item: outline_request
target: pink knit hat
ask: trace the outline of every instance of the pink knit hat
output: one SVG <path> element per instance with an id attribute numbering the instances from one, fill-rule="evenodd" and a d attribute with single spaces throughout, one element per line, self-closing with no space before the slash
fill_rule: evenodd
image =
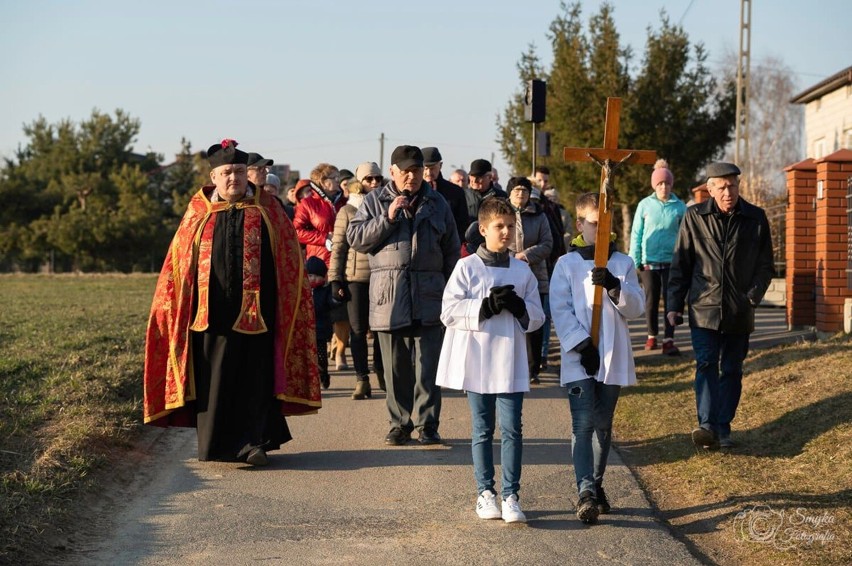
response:
<path id="1" fill-rule="evenodd" d="M 668 163 L 663 159 L 658 159 L 654 165 L 654 170 L 651 177 L 651 182 L 652 188 L 661 182 L 666 181 L 671 185 L 673 185 L 674 180 L 672 172 L 668 168 Z"/>

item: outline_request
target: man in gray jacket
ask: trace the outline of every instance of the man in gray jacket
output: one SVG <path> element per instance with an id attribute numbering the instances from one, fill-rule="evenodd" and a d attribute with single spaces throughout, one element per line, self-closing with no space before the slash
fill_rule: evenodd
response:
<path id="1" fill-rule="evenodd" d="M 423 181 L 424 169 L 423 155 L 419 147 L 404 145 L 396 148 L 391 155 L 390 182 L 367 195 L 347 229 L 347 238 L 351 247 L 357 251 L 368 254 L 371 273 L 369 325 L 378 334 L 386 376 L 387 400 L 391 428 L 384 442 L 390 445 L 404 445 L 410 440 L 412 431 L 418 428 L 420 444 L 436 444 L 442 441 L 438 432 L 442 393 L 435 383 L 442 338 L 441 304 L 444 287 L 460 255 L 460 243 L 453 215 L 445 199 Z"/>
<path id="2" fill-rule="evenodd" d="M 685 304 L 689 303 L 689 323 L 696 362 L 695 389 L 698 427 L 691 432 L 695 446 L 711 449 L 735 447 L 731 437 L 731 426 L 741 395 L 743 362 L 748 352 L 749 336 L 754 329 L 755 308 L 761 301 L 774 273 L 770 227 L 764 211 L 739 197 L 739 167 L 730 163 L 712 163 L 707 168 L 707 188 L 712 198 L 689 208 L 681 224 L 675 245 L 668 283 L 668 320 L 673 327 L 681 323 Z"/>

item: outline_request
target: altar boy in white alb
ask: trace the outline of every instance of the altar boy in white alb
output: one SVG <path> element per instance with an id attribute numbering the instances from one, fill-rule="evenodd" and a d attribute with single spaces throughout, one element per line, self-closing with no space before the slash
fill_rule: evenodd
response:
<path id="1" fill-rule="evenodd" d="M 466 391 L 472 415 L 472 453 L 478 497 L 475 511 L 481 519 L 502 519 L 507 522 L 526 522 L 519 503 L 522 450 L 521 416 L 524 393 L 529 391 L 529 372 L 525 334 L 543 326 L 544 315 L 539 296 L 537 279 L 526 263 L 511 256 L 509 246 L 514 243 L 515 213 L 503 199 L 486 199 L 481 205 L 478 216 L 480 232 L 486 241 L 473 254 L 458 261 L 443 294 L 441 321 L 447 327 L 438 365 L 437 385 Z M 501 435 L 502 505 L 498 507 L 495 488 L 492 444 L 498 410 Z"/>
<path id="2" fill-rule="evenodd" d="M 557 261 L 550 285 L 551 314 L 561 347 L 561 384 L 567 388 L 572 421 L 572 455 L 579 496 L 576 516 L 585 523 L 596 523 L 599 513 L 609 513 L 610 506 L 603 488 L 603 481 L 611 440 L 612 420 L 621 387 L 636 384 L 635 369 L 627 319 L 639 317 L 644 313 L 644 293 L 639 285 L 634 262 L 629 256 L 615 250 L 613 241 L 599 243 L 610 247 L 607 267 L 594 268 L 594 261 L 598 215 L 598 193 L 585 193 L 576 199 L 577 228 L 581 234 L 572 241 L 570 250 Z M 590 333 L 595 285 L 604 286 L 598 349 L 593 345 Z"/>

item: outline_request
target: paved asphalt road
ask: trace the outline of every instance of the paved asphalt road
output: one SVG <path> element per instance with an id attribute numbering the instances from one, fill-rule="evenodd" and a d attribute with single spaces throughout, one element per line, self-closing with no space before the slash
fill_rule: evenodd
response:
<path id="1" fill-rule="evenodd" d="M 369 400 L 354 401 L 349 398 L 354 378 L 351 372 L 333 372 L 331 389 L 324 394 L 324 406 L 318 415 L 288 419 L 295 439 L 271 455 L 269 467 L 255 469 L 242 464 L 198 463 L 194 430 L 148 430 L 143 461 L 124 494 L 105 495 L 97 536 L 78 539 L 66 563 L 155 565 L 218 564 L 445 564 L 640 564 L 644 565 L 699 564 L 696 558 L 658 522 L 636 482 L 617 454 L 612 452 L 605 486 L 615 509 L 598 526 L 583 526 L 573 514 L 576 498 L 570 454 L 570 419 L 567 401 L 552 369 L 526 398 L 524 409 L 524 459 L 521 502 L 530 522 L 518 524 L 479 520 L 474 513 L 475 491 L 469 445 L 470 417 L 465 397 L 458 392 L 445 391 L 441 431 L 446 442 L 443 446 L 421 447 L 415 442 L 405 447 L 387 447 L 382 443 L 388 427 L 382 391 Z M 754 339 L 794 340 L 799 337 L 785 332 L 783 309 L 759 309 L 760 328 Z M 644 341 L 643 324 L 632 324 L 638 350 Z"/>

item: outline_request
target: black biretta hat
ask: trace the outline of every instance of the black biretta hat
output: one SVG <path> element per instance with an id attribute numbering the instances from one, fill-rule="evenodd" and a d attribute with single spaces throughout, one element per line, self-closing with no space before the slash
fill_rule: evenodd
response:
<path id="1" fill-rule="evenodd" d="M 238 143 L 234 140 L 225 138 L 221 143 L 212 145 L 207 149 L 207 159 L 212 169 L 223 165 L 232 164 L 246 164 L 248 160 L 249 155 L 241 150 L 236 149 Z"/>

